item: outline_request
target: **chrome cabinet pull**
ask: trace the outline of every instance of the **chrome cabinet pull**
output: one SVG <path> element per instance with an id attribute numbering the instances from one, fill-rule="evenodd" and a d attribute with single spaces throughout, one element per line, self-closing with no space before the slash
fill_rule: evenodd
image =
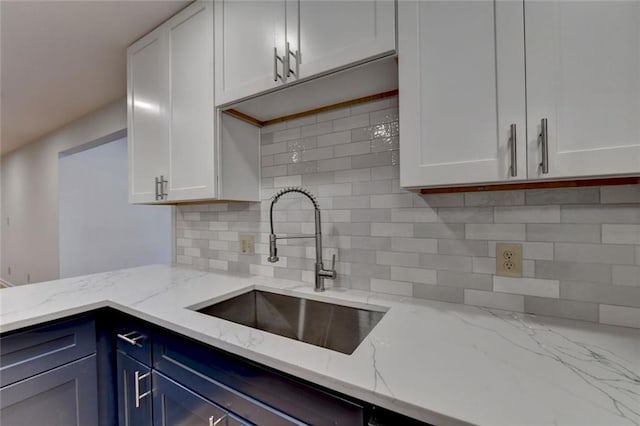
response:
<path id="1" fill-rule="evenodd" d="M 286 76 L 287 78 L 292 75 L 298 78 L 299 76 L 298 72 L 299 72 L 299 53 L 297 50 L 294 54 L 290 49 L 290 43 L 286 41 L 286 52 L 285 50 L 286 65 L 285 67 L 287 71 Z M 290 61 L 291 61 L 290 56 L 293 56 L 295 63 L 295 71 L 291 69 Z"/>
<path id="2" fill-rule="evenodd" d="M 157 177 L 155 177 L 155 200 L 159 200 L 160 198 L 160 190 L 159 192 L 160 179 Z"/>
<path id="3" fill-rule="evenodd" d="M 162 200 L 166 200 L 168 195 L 168 194 L 166 191 L 166 184 L 168 184 L 168 180 L 164 179 L 164 177 L 162 174 L 160 177 L 160 199 Z"/>
<path id="4" fill-rule="evenodd" d="M 216 426 L 221 425 L 221 423 L 224 419 L 225 423 L 223 424 L 227 425 L 228 423 L 228 416 L 229 415 L 225 414 L 224 415 L 216 420 L 215 420 L 214 416 L 210 416 L 209 419 L 209 426 Z"/>
<path id="5" fill-rule="evenodd" d="M 547 174 L 549 171 L 548 143 L 548 122 L 546 118 L 541 119 L 541 131 L 539 135 L 539 139 L 541 144 L 542 154 L 542 162 L 541 160 L 540 165 L 543 174 Z"/>
<path id="6" fill-rule="evenodd" d="M 148 377 L 152 374 L 149 372 L 141 375 L 139 371 L 135 371 L 134 374 L 135 401 L 136 408 L 140 408 L 140 401 L 147 396 L 151 394 L 151 390 L 140 394 L 140 381 Z"/>
<path id="7" fill-rule="evenodd" d="M 509 140 L 511 156 L 510 174 L 513 178 L 517 176 L 517 141 L 516 128 L 516 124 L 510 124 L 510 136 Z"/>
<path id="8" fill-rule="evenodd" d="M 282 75 L 278 73 L 278 61 L 282 62 L 283 64 L 283 71 L 284 69 L 284 59 L 279 57 L 277 51 L 277 47 L 274 47 L 274 69 L 273 73 L 274 77 L 274 81 L 277 82 L 279 78 L 283 83 L 285 81 L 284 80 Z"/>
<path id="9" fill-rule="evenodd" d="M 132 331 L 125 334 L 117 334 L 117 337 L 122 340 L 134 346 L 141 347 L 143 346 L 139 343 L 147 338 L 147 336 L 136 331 Z M 131 336 L 135 336 L 136 337 L 131 337 Z"/>

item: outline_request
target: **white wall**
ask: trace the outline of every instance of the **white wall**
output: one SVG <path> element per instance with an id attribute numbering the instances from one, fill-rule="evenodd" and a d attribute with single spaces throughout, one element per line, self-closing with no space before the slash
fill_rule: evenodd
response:
<path id="1" fill-rule="evenodd" d="M 172 219 L 170 206 L 132 205 L 128 203 L 128 178 L 127 139 L 124 138 L 60 158 L 58 171 L 59 177 L 59 200 L 60 278 L 69 277 L 155 263 L 167 263 L 172 261 Z"/>
<path id="2" fill-rule="evenodd" d="M 2 245 L 1 249 L 2 265 L 0 276 L 3 280 L 13 284 L 25 283 L 29 273 L 31 282 L 51 280 L 59 278 L 58 229 L 58 153 L 108 136 L 126 129 L 126 102 L 123 98 L 81 118 L 34 142 L 3 156 L 1 169 L 2 177 Z M 6 273 L 9 266 L 12 270 L 10 274 Z M 6 225 L 9 217 L 11 225 Z"/>

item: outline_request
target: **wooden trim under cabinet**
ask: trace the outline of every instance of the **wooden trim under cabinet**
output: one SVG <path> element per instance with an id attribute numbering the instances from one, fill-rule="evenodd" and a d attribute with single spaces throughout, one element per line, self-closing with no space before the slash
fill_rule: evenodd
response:
<path id="1" fill-rule="evenodd" d="M 422 194 L 435 194 L 448 193 L 471 192 L 494 191 L 537 189 L 570 188 L 596 186 L 625 185 L 640 184 L 640 177 L 614 177 L 612 178 L 600 178 L 577 180 L 554 181 L 532 182 L 524 182 L 504 184 L 494 184 L 451 187 L 446 187 L 424 188 L 418 190 Z"/>

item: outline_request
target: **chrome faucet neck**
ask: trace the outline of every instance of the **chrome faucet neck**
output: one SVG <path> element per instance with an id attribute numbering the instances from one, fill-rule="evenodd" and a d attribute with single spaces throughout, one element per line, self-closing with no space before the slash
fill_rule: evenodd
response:
<path id="1" fill-rule="evenodd" d="M 276 193 L 273 198 L 270 207 L 270 221 L 269 254 L 268 261 L 275 264 L 279 259 L 277 252 L 277 239 L 300 238 L 314 238 L 316 247 L 315 278 L 315 291 L 324 291 L 324 278 L 336 279 L 335 262 L 335 255 L 333 255 L 333 262 L 332 269 L 325 269 L 322 260 L 322 244 L 321 215 L 318 200 L 308 190 L 298 187 L 288 187 Z M 273 209 L 278 200 L 284 195 L 291 192 L 295 192 L 305 195 L 313 204 L 315 211 L 315 235 L 277 236 L 274 231 L 273 216 Z"/>

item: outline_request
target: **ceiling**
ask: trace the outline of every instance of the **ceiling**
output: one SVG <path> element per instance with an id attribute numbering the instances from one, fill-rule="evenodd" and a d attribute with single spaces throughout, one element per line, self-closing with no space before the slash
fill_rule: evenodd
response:
<path id="1" fill-rule="evenodd" d="M 167 1 L 98 1 L 92 0 L 70 1 L 16 1 L 0 0 L 0 71 L 1 153 L 5 154 L 46 134 L 126 94 L 126 47 L 187 5 L 191 0 Z"/>

